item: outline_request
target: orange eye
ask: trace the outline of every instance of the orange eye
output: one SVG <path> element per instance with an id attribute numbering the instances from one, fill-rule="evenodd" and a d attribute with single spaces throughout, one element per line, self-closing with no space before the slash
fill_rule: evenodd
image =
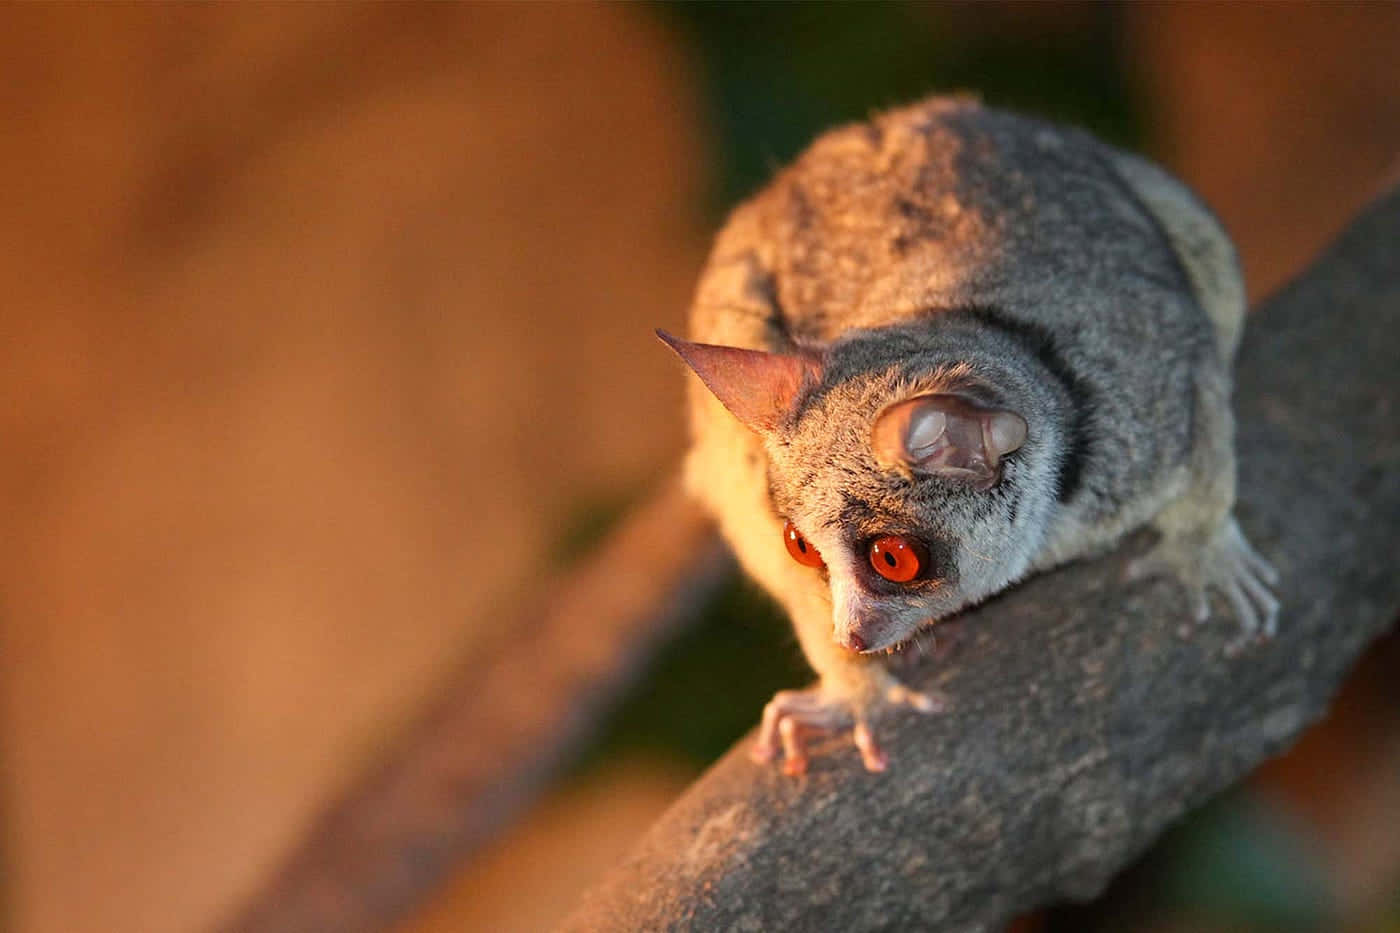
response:
<path id="1" fill-rule="evenodd" d="M 783 531 L 784 542 L 789 553 L 798 563 L 808 566 L 815 567 L 824 566 L 824 562 L 819 552 L 802 536 L 790 520 L 785 523 Z"/>
<path id="2" fill-rule="evenodd" d="M 921 572 L 924 562 L 921 555 L 922 549 L 913 539 L 897 535 L 888 535 L 876 539 L 871 544 L 869 550 L 869 558 L 872 568 L 882 577 L 895 583 L 906 583 L 916 578 Z"/>

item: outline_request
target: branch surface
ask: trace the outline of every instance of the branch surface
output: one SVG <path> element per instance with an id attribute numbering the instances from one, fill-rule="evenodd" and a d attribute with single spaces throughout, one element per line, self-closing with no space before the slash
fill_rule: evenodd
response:
<path id="1" fill-rule="evenodd" d="M 1325 709 L 1352 662 L 1400 611 L 1400 581 L 1395 558 L 1400 528 L 1400 195 L 1398 188 L 1374 203 L 1307 272 L 1251 318 L 1237 368 L 1240 471 L 1239 519 L 1251 541 L 1280 570 L 1281 625 L 1277 639 L 1231 659 L 1224 650 L 1237 631 L 1224 606 L 1188 640 L 1177 633 L 1188 612 L 1182 592 L 1172 582 L 1122 583 L 1123 553 L 1033 579 L 965 617 L 963 645 L 952 664 L 905 660 L 900 673 L 912 685 L 938 688 L 952 698 L 953 710 L 943 717 L 893 716 L 878 725 L 892 764 L 884 775 L 867 775 L 847 743 L 834 741 L 815 755 L 807 777 L 791 779 L 733 749 L 654 826 L 627 861 L 589 895 L 565 927 L 574 930 L 993 930 L 1021 911 L 1060 900 L 1090 898 L 1176 819 L 1293 742 Z"/>

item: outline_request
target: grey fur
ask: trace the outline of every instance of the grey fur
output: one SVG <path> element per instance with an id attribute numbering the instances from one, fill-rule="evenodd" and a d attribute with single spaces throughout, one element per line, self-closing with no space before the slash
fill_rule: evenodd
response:
<path id="1" fill-rule="evenodd" d="M 745 567 L 786 606 L 822 683 L 817 692 L 860 725 L 881 698 L 906 696 L 868 657 L 836 646 L 835 639 L 880 650 L 905 643 L 922 629 L 1034 572 L 1108 548 L 1128 531 L 1154 521 L 1164 535 L 1145 567 L 1182 577 L 1200 606 L 1205 585 L 1258 595 L 1268 567 L 1253 559 L 1233 523 L 1234 471 L 1228 364 L 1242 326 L 1243 293 L 1233 249 L 1217 221 L 1184 187 L 1154 166 L 1076 131 L 989 109 L 961 98 L 934 98 L 825 135 L 732 216 L 718 238 L 692 307 L 691 334 L 699 342 L 782 353 L 820 353 L 822 375 L 763 437 L 740 424 L 701 386 L 692 392 L 694 444 L 688 463 L 689 488 L 709 506 Z M 881 467 L 871 453 L 870 426 L 885 407 L 931 388 L 950 388 L 982 405 L 1016 412 L 1030 425 L 1025 445 L 1005 458 L 1000 481 L 988 491 Z M 886 532 L 910 535 L 926 542 L 937 566 L 936 578 L 900 588 L 863 570 L 865 542 Z M 789 560 L 779 536 L 788 517 L 826 557 L 829 577 Z M 792 702 L 765 716 L 767 751 L 775 752 L 782 719 L 830 727 L 833 717 L 803 717 Z M 1275 609 L 1270 597 L 1253 599 L 1262 618 L 1241 612 L 1246 629 L 1269 631 Z"/>

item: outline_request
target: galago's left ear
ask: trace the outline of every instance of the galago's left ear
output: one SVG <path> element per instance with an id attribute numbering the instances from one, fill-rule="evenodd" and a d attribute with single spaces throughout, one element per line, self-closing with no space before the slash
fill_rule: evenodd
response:
<path id="1" fill-rule="evenodd" d="M 683 359 L 725 407 L 751 429 L 761 434 L 773 430 L 795 406 L 804 389 L 819 382 L 821 377 L 821 360 L 816 356 L 804 354 L 789 355 L 732 347 L 690 342 L 658 330 L 656 335 Z"/>
<path id="2" fill-rule="evenodd" d="M 950 393 L 915 397 L 892 405 L 880 413 L 874 424 L 871 443 L 876 459 L 882 466 L 900 468 L 917 474 L 936 475 L 968 482 L 979 488 L 990 488 L 998 480 L 1000 459 L 1024 444 L 1028 429 L 1024 419 L 1013 412 L 982 408 L 962 397 Z"/>

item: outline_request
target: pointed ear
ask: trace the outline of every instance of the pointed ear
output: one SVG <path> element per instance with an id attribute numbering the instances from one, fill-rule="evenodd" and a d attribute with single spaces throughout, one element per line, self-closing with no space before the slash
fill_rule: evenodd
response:
<path id="1" fill-rule="evenodd" d="M 897 403 L 887 408 L 875 419 L 871 443 L 877 461 L 883 466 L 966 481 L 979 488 L 991 488 L 999 478 L 999 464 L 1002 457 L 1020 447 L 1025 441 L 1028 429 L 1025 420 L 1013 412 L 981 408 L 959 396 L 943 394 L 920 396 Z"/>
<path id="2" fill-rule="evenodd" d="M 773 430 L 785 415 L 793 409 L 802 390 L 820 380 L 821 364 L 815 356 L 779 354 L 747 349 L 689 342 L 658 330 L 656 335 L 683 359 L 724 406 L 749 428 L 761 434 Z"/>

